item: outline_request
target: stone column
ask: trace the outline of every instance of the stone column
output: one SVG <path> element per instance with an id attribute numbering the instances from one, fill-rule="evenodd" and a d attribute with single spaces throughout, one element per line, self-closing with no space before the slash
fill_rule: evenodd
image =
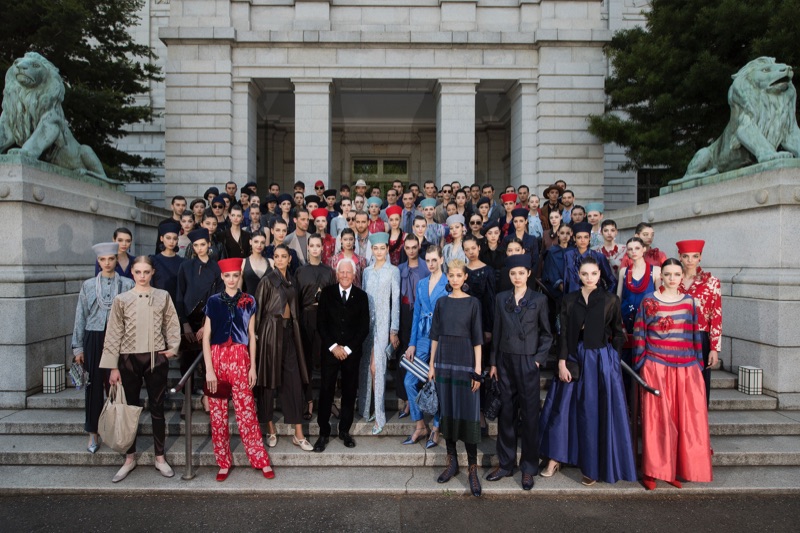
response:
<path id="1" fill-rule="evenodd" d="M 261 91 L 250 80 L 233 82 L 233 118 L 232 175 L 230 179 L 235 180 L 240 187 L 245 183 L 256 180 L 257 172 L 257 148 L 258 144 L 257 131 L 258 114 L 257 109 L 258 97 Z"/>
<path id="2" fill-rule="evenodd" d="M 303 180 L 306 184 L 307 188 L 319 179 L 328 184 L 330 183 L 331 159 L 331 79 L 310 78 L 292 79 L 295 89 L 295 163 L 294 168 L 295 180 Z"/>
<path id="3" fill-rule="evenodd" d="M 437 186 L 457 180 L 463 183 L 473 183 L 475 176 L 475 118 L 476 80 L 440 80 L 435 94 L 437 107 L 436 126 L 436 178 Z"/>
<path id="4" fill-rule="evenodd" d="M 538 128 L 537 113 L 538 99 L 536 82 L 532 80 L 520 80 L 509 92 L 509 98 L 511 102 L 510 135 L 510 184 L 517 187 L 523 184 L 527 185 L 536 191 L 541 189 L 537 180 L 538 147 L 537 136 Z"/>

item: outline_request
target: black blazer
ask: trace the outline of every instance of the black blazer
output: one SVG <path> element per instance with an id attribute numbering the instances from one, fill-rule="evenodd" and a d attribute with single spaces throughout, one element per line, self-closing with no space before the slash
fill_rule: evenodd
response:
<path id="1" fill-rule="evenodd" d="M 567 294 L 563 297 L 560 317 L 561 331 L 561 339 L 559 359 L 567 359 L 567 355 L 576 353 L 581 330 L 583 326 L 583 341 L 586 349 L 599 349 L 611 344 L 619 355 L 625 341 L 621 317 L 621 306 L 619 297 L 599 288 L 590 293 L 587 305 L 580 290 Z"/>
<path id="2" fill-rule="evenodd" d="M 490 366 L 496 366 L 497 355 L 501 352 L 515 354 L 533 355 L 536 362 L 544 364 L 553 341 L 548 316 L 548 307 L 547 298 L 541 294 L 528 289 L 523 299 L 526 303 L 517 314 L 512 290 L 499 293 L 496 297 L 495 306 L 494 325 L 492 337 L 492 349 L 490 357 Z"/>
<path id="3" fill-rule="evenodd" d="M 321 340 L 321 348 L 327 351 L 331 345 L 337 344 L 351 348 L 353 356 L 361 356 L 362 346 L 368 335 L 370 323 L 368 298 L 365 292 L 357 287 L 351 286 L 350 295 L 346 305 L 342 303 L 338 282 L 321 290 L 317 315 L 317 327 Z"/>

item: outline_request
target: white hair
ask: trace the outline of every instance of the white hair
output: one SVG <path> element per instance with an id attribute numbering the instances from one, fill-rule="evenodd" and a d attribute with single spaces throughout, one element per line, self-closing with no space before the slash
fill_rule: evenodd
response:
<path id="1" fill-rule="evenodd" d="M 341 259 L 337 265 L 336 272 L 338 273 L 342 264 L 349 263 L 353 269 L 353 273 L 357 272 L 356 271 L 356 265 L 354 261 L 350 258 L 345 257 Z"/>

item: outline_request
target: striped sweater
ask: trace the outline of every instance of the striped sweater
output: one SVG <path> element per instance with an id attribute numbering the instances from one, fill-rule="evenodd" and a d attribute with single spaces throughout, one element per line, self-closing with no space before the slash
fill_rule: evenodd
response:
<path id="1" fill-rule="evenodd" d="M 650 292 L 643 299 L 636 316 L 633 335 L 634 339 L 634 366 L 638 371 L 647 359 L 660 364 L 677 367 L 683 367 L 698 364 L 702 370 L 703 363 L 696 305 L 692 297 L 687 295 L 677 302 L 667 303 L 659 300 Z"/>

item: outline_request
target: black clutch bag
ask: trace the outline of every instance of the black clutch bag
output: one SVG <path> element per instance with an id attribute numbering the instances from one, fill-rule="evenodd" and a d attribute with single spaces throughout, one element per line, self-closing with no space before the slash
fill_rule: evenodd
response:
<path id="1" fill-rule="evenodd" d="M 500 395 L 500 387 L 497 379 L 490 379 L 488 387 L 486 391 L 486 408 L 484 411 L 485 418 L 492 421 L 496 419 L 499 413 L 502 403 Z"/>
<path id="2" fill-rule="evenodd" d="M 566 368 L 570 373 L 572 378 L 572 382 L 576 382 L 579 381 L 581 374 L 581 368 L 580 364 L 574 361 L 566 360 Z"/>

